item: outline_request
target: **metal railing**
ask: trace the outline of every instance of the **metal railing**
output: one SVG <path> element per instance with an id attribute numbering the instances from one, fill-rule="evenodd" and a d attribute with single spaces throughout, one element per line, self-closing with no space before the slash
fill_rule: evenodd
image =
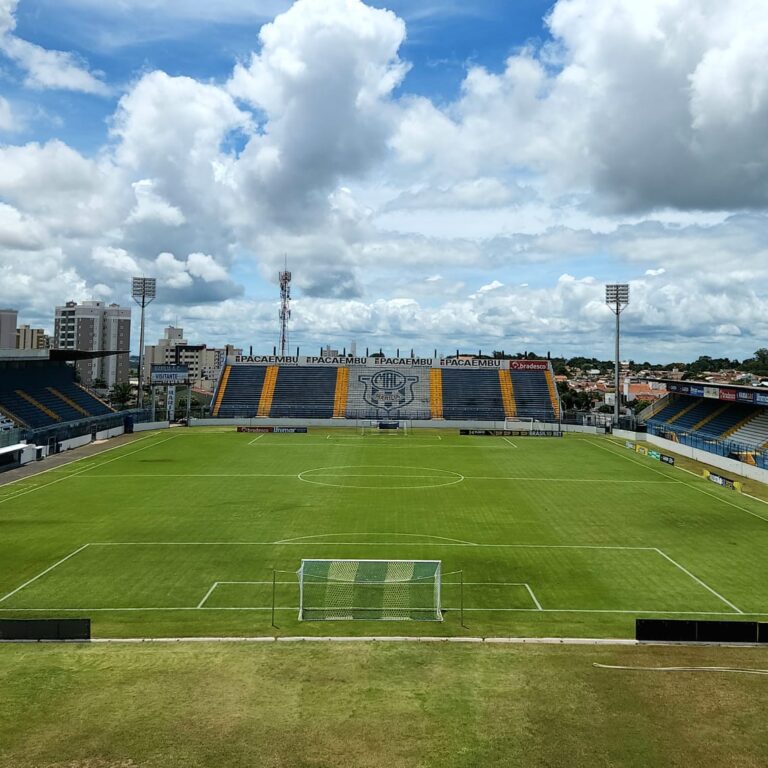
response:
<path id="1" fill-rule="evenodd" d="M 768 451 L 762 447 L 757 447 L 735 441 L 705 436 L 699 433 L 677 428 L 672 424 L 651 421 L 646 425 L 648 433 L 667 439 L 673 440 L 681 444 L 720 456 L 737 460 L 755 465 L 761 468 L 768 469 Z"/>

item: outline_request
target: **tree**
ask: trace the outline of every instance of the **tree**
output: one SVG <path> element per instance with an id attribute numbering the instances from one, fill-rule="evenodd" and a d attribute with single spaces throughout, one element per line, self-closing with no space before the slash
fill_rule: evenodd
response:
<path id="1" fill-rule="evenodd" d="M 118 410 L 125 410 L 133 396 L 132 386 L 128 383 L 116 383 L 113 387 L 110 393 L 110 400 L 112 404 L 118 408 Z"/>

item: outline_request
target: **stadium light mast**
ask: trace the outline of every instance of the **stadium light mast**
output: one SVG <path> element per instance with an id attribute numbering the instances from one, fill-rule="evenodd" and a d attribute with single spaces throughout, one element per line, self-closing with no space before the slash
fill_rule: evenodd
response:
<path id="1" fill-rule="evenodd" d="M 615 345 L 615 391 L 614 414 L 614 424 L 618 424 L 620 412 L 620 315 L 629 303 L 629 284 L 608 284 L 606 287 L 606 303 L 616 316 Z"/>
<path id="2" fill-rule="evenodd" d="M 132 298 L 141 308 L 140 331 L 140 346 L 139 355 L 138 378 L 137 406 L 140 410 L 143 406 L 143 373 L 144 351 L 145 323 L 145 308 L 149 304 L 156 298 L 156 278 L 134 277 L 132 280 Z"/>
<path id="3" fill-rule="evenodd" d="M 291 316 L 290 303 L 291 298 L 290 287 L 292 276 L 291 272 L 287 270 L 287 257 L 286 257 L 284 270 L 279 272 L 279 276 L 281 303 L 279 314 L 280 322 L 280 356 L 285 356 L 288 343 L 288 322 Z"/>

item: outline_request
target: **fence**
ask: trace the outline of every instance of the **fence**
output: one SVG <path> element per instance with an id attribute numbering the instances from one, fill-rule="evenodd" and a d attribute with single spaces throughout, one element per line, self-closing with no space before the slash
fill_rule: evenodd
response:
<path id="1" fill-rule="evenodd" d="M 737 460 L 757 466 L 763 469 L 768 469 L 768 453 L 765 449 L 747 445 L 732 441 L 706 437 L 700 434 L 679 429 L 675 429 L 674 424 L 666 424 L 650 422 L 646 425 L 648 433 L 664 438 L 673 440 L 681 444 L 720 456 Z"/>

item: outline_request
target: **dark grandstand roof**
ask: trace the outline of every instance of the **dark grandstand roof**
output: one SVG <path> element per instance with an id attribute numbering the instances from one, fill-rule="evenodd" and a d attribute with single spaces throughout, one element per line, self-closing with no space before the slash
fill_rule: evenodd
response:
<path id="1" fill-rule="evenodd" d="M 0 362 L 29 362 L 49 360 L 55 362 L 72 362 L 82 360 L 101 358 L 123 354 L 128 354 L 128 350 L 116 351 L 92 351 L 78 350 L 53 349 L 49 350 L 2 350 L 0 356 Z"/>
<path id="2" fill-rule="evenodd" d="M 668 390 L 672 384 L 678 388 L 682 386 L 709 387 L 732 389 L 743 391 L 768 393 L 768 386 L 761 386 L 743 385 L 732 383 L 727 383 L 696 380 L 685 380 L 647 377 L 640 380 L 644 381 L 667 384 Z"/>

